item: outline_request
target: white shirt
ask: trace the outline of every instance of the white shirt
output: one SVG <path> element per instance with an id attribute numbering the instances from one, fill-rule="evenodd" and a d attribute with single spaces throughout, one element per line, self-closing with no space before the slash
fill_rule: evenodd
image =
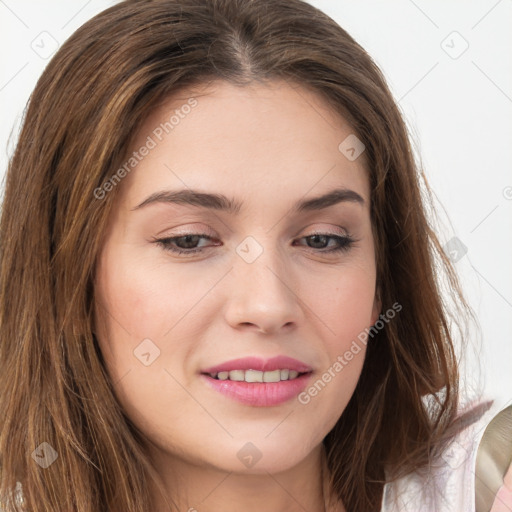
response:
<path id="1" fill-rule="evenodd" d="M 479 419 L 456 435 L 441 456 L 428 467 L 414 472 L 398 480 L 385 485 L 384 489 L 381 512 L 475 512 L 475 477 L 476 459 L 479 445 L 486 428 L 499 410 L 494 402 L 489 409 L 481 415 Z"/>

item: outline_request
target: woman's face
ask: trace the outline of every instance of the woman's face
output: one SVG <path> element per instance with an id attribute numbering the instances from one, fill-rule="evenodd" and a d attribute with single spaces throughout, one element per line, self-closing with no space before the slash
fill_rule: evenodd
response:
<path id="1" fill-rule="evenodd" d="M 137 134 L 132 159 L 103 192 L 116 186 L 121 188 L 99 258 L 96 277 L 97 310 L 96 333 L 119 400 L 130 419 L 146 434 L 161 460 L 174 460 L 238 472 L 279 472 L 298 464 L 321 443 L 345 409 L 359 378 L 365 353 L 360 334 L 377 320 L 381 308 L 376 298 L 376 268 L 369 207 L 369 185 L 360 146 L 347 123 L 333 113 L 315 94 L 283 82 L 239 88 L 219 81 L 193 100 L 183 93 L 152 113 Z M 317 199 L 338 189 L 335 199 Z"/>

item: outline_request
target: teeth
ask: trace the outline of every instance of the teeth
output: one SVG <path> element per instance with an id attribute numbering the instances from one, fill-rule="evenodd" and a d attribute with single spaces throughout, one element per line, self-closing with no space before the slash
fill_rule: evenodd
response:
<path id="1" fill-rule="evenodd" d="M 263 382 L 279 382 L 281 379 L 281 372 L 278 368 L 278 370 L 270 371 L 262 373 Z"/>
<path id="2" fill-rule="evenodd" d="M 251 369 L 246 370 L 240 370 L 224 371 L 216 373 L 209 373 L 210 376 L 219 380 L 244 381 L 250 383 L 259 383 L 261 382 L 270 383 L 294 379 L 298 377 L 299 373 L 298 371 L 286 369 L 278 369 L 276 370 L 263 372 Z"/>
<path id="3" fill-rule="evenodd" d="M 234 370 L 229 372 L 229 380 L 236 381 L 244 381 L 245 379 L 245 371 L 243 370 Z"/>
<path id="4" fill-rule="evenodd" d="M 264 373 L 260 371 L 252 370 L 246 370 L 245 373 L 245 381 L 248 382 L 263 382 L 263 379 Z"/>

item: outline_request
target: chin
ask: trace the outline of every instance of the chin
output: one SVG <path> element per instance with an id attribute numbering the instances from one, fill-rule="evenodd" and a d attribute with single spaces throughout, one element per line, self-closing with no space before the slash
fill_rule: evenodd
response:
<path id="1" fill-rule="evenodd" d="M 287 442 L 279 436 L 271 440 L 272 434 L 267 438 L 262 434 L 258 438 L 234 439 L 223 445 L 217 445 L 214 450 L 209 451 L 206 463 L 222 471 L 246 474 L 272 474 L 286 471 L 301 463 L 312 452 L 316 445 L 311 439 L 307 441 L 298 437 L 287 436 Z"/>

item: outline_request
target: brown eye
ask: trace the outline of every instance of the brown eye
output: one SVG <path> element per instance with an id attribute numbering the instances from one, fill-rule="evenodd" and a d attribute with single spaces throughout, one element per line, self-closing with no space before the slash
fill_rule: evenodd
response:
<path id="1" fill-rule="evenodd" d="M 214 240 L 206 234 L 196 234 L 191 233 L 178 236 L 156 239 L 153 241 L 168 251 L 179 254 L 192 254 L 203 251 L 205 247 L 198 247 L 197 244 L 201 239 Z"/>
<path id="2" fill-rule="evenodd" d="M 316 233 L 302 238 L 309 241 L 308 247 L 314 249 L 327 253 L 346 251 L 350 249 L 355 240 L 350 237 L 324 233 Z M 329 249 L 325 250 L 331 240 L 333 239 L 336 245 Z"/>

